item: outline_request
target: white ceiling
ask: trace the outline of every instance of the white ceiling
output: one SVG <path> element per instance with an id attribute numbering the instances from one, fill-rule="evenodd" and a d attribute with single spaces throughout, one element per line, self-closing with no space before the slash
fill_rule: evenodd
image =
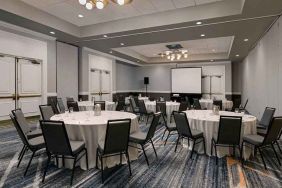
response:
<path id="1" fill-rule="evenodd" d="M 111 21 L 121 19 L 138 16 L 160 12 L 171 10 L 174 10 L 180 8 L 197 6 L 205 4 L 217 2 L 223 0 L 134 0 L 131 4 L 123 6 L 119 6 L 110 2 L 110 3 L 105 9 L 101 10 L 95 9 L 90 11 L 86 9 L 78 3 L 78 0 L 20 0 L 28 4 L 46 12 L 64 20 L 74 24 L 78 26 L 82 26 L 89 25 Z M 78 14 L 84 15 L 84 18 L 78 18 Z"/>
<path id="2" fill-rule="evenodd" d="M 126 52 L 127 49 L 129 53 L 130 52 L 134 51 L 134 53 L 139 54 L 146 57 L 146 58 L 150 58 L 159 57 L 159 55 L 156 55 L 167 50 L 166 45 L 171 44 L 181 44 L 185 50 L 186 49 L 187 49 L 189 54 L 191 55 L 208 54 L 213 54 L 224 53 L 228 56 L 233 40 L 233 36 L 228 36 L 230 37 L 209 38 L 196 40 L 182 41 L 170 43 L 153 44 L 136 46 L 117 48 L 113 50 L 115 50 L 121 52 Z"/>

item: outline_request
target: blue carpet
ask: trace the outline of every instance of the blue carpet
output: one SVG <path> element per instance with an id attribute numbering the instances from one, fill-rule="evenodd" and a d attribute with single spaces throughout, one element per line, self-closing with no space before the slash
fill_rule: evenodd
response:
<path id="1" fill-rule="evenodd" d="M 263 187 L 274 188 L 282 187 L 282 169 L 277 163 L 271 150 L 266 150 L 266 160 L 269 170 L 264 170 L 263 165 L 259 156 L 247 162 L 243 169 L 239 162 L 231 157 L 226 157 L 219 159 L 218 165 L 215 164 L 215 157 L 209 157 L 204 155 L 194 154 L 193 159 L 189 159 L 190 151 L 186 148 L 179 146 L 176 154 L 174 151 L 176 136 L 171 136 L 166 146 L 163 145 L 163 141 L 161 139 L 164 129 L 161 125 L 155 135 L 153 140 L 158 154 L 158 160 L 154 154 L 151 145 L 146 145 L 146 151 L 150 164 L 149 168 L 142 153 L 141 152 L 138 160 L 132 162 L 132 176 L 129 178 L 128 166 L 124 165 L 118 170 L 103 184 L 101 182 L 101 174 L 99 170 L 93 169 L 86 171 L 82 170 L 78 167 L 76 168 L 73 187 L 215 187 Z M 43 172 L 47 159 L 44 153 L 34 158 L 26 177 L 22 177 L 31 153 L 25 156 L 19 168 L 16 167 L 17 163 L 18 153 L 23 146 L 14 128 L 0 129 L 0 187 L 69 187 L 71 170 L 67 169 L 59 169 L 54 165 L 50 166 L 44 183 L 41 183 Z M 145 131 L 147 128 L 144 124 L 139 127 Z"/>

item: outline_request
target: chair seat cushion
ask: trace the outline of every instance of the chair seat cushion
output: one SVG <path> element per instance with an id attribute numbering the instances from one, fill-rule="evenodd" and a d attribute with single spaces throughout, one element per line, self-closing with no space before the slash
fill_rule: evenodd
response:
<path id="1" fill-rule="evenodd" d="M 29 143 L 31 148 L 38 149 L 44 148 L 45 146 L 45 144 L 43 136 L 39 136 L 28 140 Z"/>
<path id="2" fill-rule="evenodd" d="M 177 129 L 175 124 L 167 124 L 167 127 L 168 131 L 176 131 Z"/>
<path id="3" fill-rule="evenodd" d="M 28 139 L 31 139 L 42 135 L 42 130 L 41 129 L 38 129 L 34 130 L 30 132 L 29 131 L 26 135 Z"/>
<path id="4" fill-rule="evenodd" d="M 257 129 L 257 134 L 264 136 L 267 134 L 267 129 Z"/>
<path id="5" fill-rule="evenodd" d="M 144 142 L 145 142 L 147 134 L 143 132 L 139 132 L 141 131 L 137 132 L 136 132 L 132 134 L 130 134 L 130 139 L 129 137 L 130 142 L 132 142 L 140 144 Z"/>
<path id="6" fill-rule="evenodd" d="M 198 138 L 203 136 L 203 132 L 195 129 L 191 129 L 192 136 L 195 138 Z"/>
<path id="7" fill-rule="evenodd" d="M 71 148 L 73 153 L 76 154 L 80 152 L 81 150 L 85 148 L 85 143 L 82 141 L 70 141 Z"/>
<path id="8" fill-rule="evenodd" d="M 246 135 L 243 137 L 243 141 L 244 140 L 250 143 L 255 145 L 259 145 L 263 143 L 264 137 L 263 137 L 259 135 Z"/>

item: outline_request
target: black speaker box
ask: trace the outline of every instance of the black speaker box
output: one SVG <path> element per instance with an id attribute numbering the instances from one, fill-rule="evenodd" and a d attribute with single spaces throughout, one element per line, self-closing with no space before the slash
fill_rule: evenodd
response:
<path id="1" fill-rule="evenodd" d="M 144 84 L 149 84 L 149 77 L 144 77 Z"/>

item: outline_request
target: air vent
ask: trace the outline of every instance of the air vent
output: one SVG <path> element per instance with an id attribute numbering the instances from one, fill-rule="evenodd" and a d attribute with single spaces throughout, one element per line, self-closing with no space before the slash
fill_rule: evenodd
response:
<path id="1" fill-rule="evenodd" d="M 171 50 L 176 50 L 184 48 L 179 44 L 172 44 L 170 45 L 166 45 L 167 48 Z"/>

